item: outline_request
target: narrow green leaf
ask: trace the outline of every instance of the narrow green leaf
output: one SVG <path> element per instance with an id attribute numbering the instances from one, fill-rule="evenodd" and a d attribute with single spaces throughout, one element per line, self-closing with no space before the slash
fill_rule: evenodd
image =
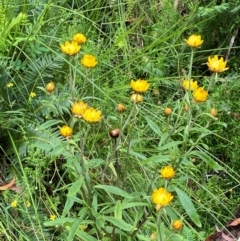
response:
<path id="1" fill-rule="evenodd" d="M 120 200 L 118 200 L 114 209 L 114 217 L 117 218 L 122 219 L 122 204 Z"/>
<path id="2" fill-rule="evenodd" d="M 163 135 L 162 134 L 161 130 L 159 128 L 152 120 L 145 116 L 146 117 L 144 117 L 147 122 L 147 123 L 152 130 L 159 136 Z"/>
<path id="3" fill-rule="evenodd" d="M 76 230 L 76 234 L 75 232 L 76 236 L 77 236 L 83 241 L 96 241 L 98 240 L 94 237 L 90 235 L 85 232 L 80 230 Z"/>
<path id="4" fill-rule="evenodd" d="M 102 189 L 109 193 L 115 194 L 126 198 L 132 198 L 132 196 L 128 194 L 128 193 L 121 189 L 120 188 L 108 185 L 96 185 L 93 187 L 97 188 Z"/>
<path id="5" fill-rule="evenodd" d="M 120 219 L 113 217 L 109 217 L 105 216 L 104 219 L 107 221 L 111 223 L 118 228 L 126 231 L 133 231 L 134 227 L 131 224 L 127 223 L 121 219 Z"/>
<path id="6" fill-rule="evenodd" d="M 157 148 L 159 151 L 166 150 L 170 148 L 178 146 L 180 144 L 182 144 L 182 141 L 174 141 L 170 142 L 162 146 L 157 147 Z"/>
<path id="7" fill-rule="evenodd" d="M 201 223 L 199 217 L 195 208 L 190 197 L 183 191 L 177 187 L 175 186 L 173 186 L 173 187 L 177 194 L 181 204 L 184 209 L 193 222 L 199 227 L 201 227 Z"/>
<path id="8" fill-rule="evenodd" d="M 211 167 L 215 170 L 217 171 L 218 170 L 223 170 L 224 168 L 222 167 L 211 158 L 207 153 L 203 152 L 201 152 L 196 150 L 191 152 L 190 152 L 188 156 L 192 156 L 196 157 L 196 156 L 200 158 L 200 159 L 204 161 Z"/>

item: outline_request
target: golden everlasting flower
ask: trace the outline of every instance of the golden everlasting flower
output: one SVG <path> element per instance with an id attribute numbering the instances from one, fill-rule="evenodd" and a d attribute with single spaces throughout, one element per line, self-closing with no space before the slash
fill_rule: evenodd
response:
<path id="1" fill-rule="evenodd" d="M 183 81 L 182 85 L 185 90 L 191 90 L 192 91 L 198 88 L 198 84 L 197 81 L 193 81 L 193 79 L 189 79 L 191 80 L 183 80 Z"/>
<path id="2" fill-rule="evenodd" d="M 85 43 L 87 39 L 86 36 L 80 33 L 78 33 L 73 36 L 73 41 L 77 42 L 79 44 L 84 44 Z"/>
<path id="3" fill-rule="evenodd" d="M 166 107 L 164 111 L 165 114 L 167 115 L 171 115 L 172 113 L 172 109 L 167 107 Z"/>
<path id="4" fill-rule="evenodd" d="M 17 202 L 15 199 L 12 203 L 11 201 L 11 205 L 10 203 L 11 207 L 16 208 L 18 203 Z"/>
<path id="5" fill-rule="evenodd" d="M 84 101 L 79 101 L 81 102 L 74 102 L 73 107 L 72 106 L 71 110 L 74 116 L 78 117 L 82 117 L 82 116 L 85 112 L 87 110 L 88 104 L 83 102 Z"/>
<path id="6" fill-rule="evenodd" d="M 85 54 L 81 60 L 81 62 L 84 67 L 91 68 L 95 67 L 97 64 L 98 63 L 96 59 L 93 55 L 87 54 Z"/>
<path id="7" fill-rule="evenodd" d="M 60 132 L 60 133 L 62 136 L 67 138 L 67 137 L 71 136 L 73 131 L 72 132 L 72 128 L 68 127 L 70 126 L 65 125 L 61 127 Z"/>
<path id="8" fill-rule="evenodd" d="M 197 88 L 193 93 L 193 96 L 195 100 L 195 101 L 199 102 L 203 102 L 207 100 L 208 95 L 208 91 L 205 91 L 203 87 L 201 87 Z"/>
<path id="9" fill-rule="evenodd" d="M 190 36 L 188 37 L 190 38 L 186 39 L 185 40 L 189 47 L 196 48 L 202 45 L 203 41 L 201 38 L 201 35 L 196 35 L 194 34 Z"/>
<path id="10" fill-rule="evenodd" d="M 147 91 L 150 86 L 150 84 L 145 80 L 139 79 L 135 81 L 133 80 L 131 80 L 131 87 L 135 92 L 139 93 L 143 93 Z"/>
<path id="11" fill-rule="evenodd" d="M 161 176 L 162 178 L 166 179 L 170 179 L 174 177 L 175 176 L 175 172 L 173 168 L 172 167 L 168 165 L 168 166 L 165 167 L 160 170 Z"/>
<path id="12" fill-rule="evenodd" d="M 210 111 L 211 115 L 215 117 L 217 116 L 217 110 L 214 108 L 213 107 Z"/>
<path id="13" fill-rule="evenodd" d="M 30 98 L 32 98 L 36 97 L 36 93 L 32 92 L 30 94 Z"/>
<path id="14" fill-rule="evenodd" d="M 88 108 L 83 114 L 83 116 L 82 114 L 84 120 L 89 123 L 95 123 L 100 121 L 102 117 L 101 116 L 102 112 L 100 110 L 96 110 L 92 107 L 90 108 Z"/>
<path id="15" fill-rule="evenodd" d="M 71 55 L 75 55 L 76 54 L 80 51 L 81 47 L 77 42 L 73 41 L 72 42 L 66 41 L 65 44 L 60 44 L 60 45 L 62 52 L 71 56 Z"/>
<path id="16" fill-rule="evenodd" d="M 177 220 L 173 221 L 172 227 L 176 230 L 180 230 L 182 228 L 183 224 L 181 220 Z"/>
<path id="17" fill-rule="evenodd" d="M 48 92 L 50 93 L 54 91 L 55 87 L 55 86 L 53 82 L 49 82 L 46 86 L 47 93 Z"/>
<path id="18" fill-rule="evenodd" d="M 173 198 L 173 196 L 164 188 L 158 188 L 160 189 L 156 189 L 153 191 L 152 198 L 153 203 L 157 205 L 158 209 L 159 208 L 169 205 Z"/>
<path id="19" fill-rule="evenodd" d="M 143 96 L 139 94 L 132 94 L 131 97 L 130 97 L 133 102 L 138 103 L 142 102 L 143 100 Z"/>
<path id="20" fill-rule="evenodd" d="M 14 84 L 10 82 L 10 83 L 7 84 L 7 87 L 10 88 L 14 86 Z"/>
<path id="21" fill-rule="evenodd" d="M 218 55 L 214 55 L 214 57 L 208 57 L 208 61 L 207 64 L 209 68 L 210 71 L 217 73 L 222 72 L 229 69 L 228 67 L 226 68 L 227 61 L 224 61 L 222 56 L 221 58 L 220 56 L 220 59 L 218 59 Z"/>
<path id="22" fill-rule="evenodd" d="M 117 111 L 121 113 L 125 111 L 126 109 L 125 105 L 121 103 L 120 102 L 117 106 Z"/>
<path id="23" fill-rule="evenodd" d="M 53 221 L 57 218 L 56 215 L 52 215 L 54 214 L 50 215 L 50 218 L 48 218 L 52 221 Z"/>

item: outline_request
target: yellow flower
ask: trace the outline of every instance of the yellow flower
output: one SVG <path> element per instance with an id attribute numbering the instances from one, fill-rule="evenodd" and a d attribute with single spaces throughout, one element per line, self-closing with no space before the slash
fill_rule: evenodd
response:
<path id="1" fill-rule="evenodd" d="M 27 207 L 30 207 L 31 205 L 32 204 L 28 201 L 25 203 Z"/>
<path id="2" fill-rule="evenodd" d="M 132 94 L 131 97 L 130 97 L 133 102 L 138 103 L 142 102 L 143 100 L 143 96 L 139 94 Z"/>
<path id="3" fill-rule="evenodd" d="M 11 205 L 10 203 L 11 207 L 16 208 L 18 203 L 15 199 L 12 203 L 11 201 Z"/>
<path id="4" fill-rule="evenodd" d="M 72 132 L 72 128 L 68 127 L 70 126 L 65 125 L 61 127 L 60 132 L 60 133 L 62 136 L 67 138 L 67 137 L 71 136 L 73 131 Z"/>
<path id="5" fill-rule="evenodd" d="M 87 39 L 86 36 L 80 33 L 78 33 L 73 36 L 73 41 L 77 42 L 79 44 L 84 44 L 85 43 Z"/>
<path id="6" fill-rule="evenodd" d="M 74 102 L 73 107 L 72 106 L 71 110 L 74 116 L 78 117 L 82 117 L 82 116 L 85 112 L 87 110 L 88 104 L 83 102 L 84 101 L 79 101 L 81 102 Z"/>
<path id="7" fill-rule="evenodd" d="M 139 93 L 143 93 L 147 91 L 150 86 L 150 84 L 145 80 L 139 79 L 135 81 L 133 80 L 131 80 L 131 87 L 135 92 Z"/>
<path id="8" fill-rule="evenodd" d="M 211 115 L 215 117 L 217 116 L 217 110 L 214 108 L 213 107 L 210 111 Z"/>
<path id="9" fill-rule="evenodd" d="M 189 79 L 191 80 L 183 80 L 183 81 L 182 85 L 185 90 L 194 90 L 198 88 L 198 84 L 197 81 L 193 81 L 193 79 Z"/>
<path id="10" fill-rule="evenodd" d="M 49 219 L 52 221 L 53 221 L 57 218 L 56 215 L 52 214 L 51 214 Z"/>
<path id="11" fill-rule="evenodd" d="M 102 113 L 99 109 L 98 111 L 96 110 L 92 107 L 90 108 L 88 108 L 83 114 L 83 116 L 82 114 L 84 120 L 89 123 L 95 123 L 100 121 L 102 117 L 101 116 Z"/>
<path id="12" fill-rule="evenodd" d="M 36 97 L 36 93 L 35 92 L 31 92 L 30 94 L 30 98 L 32 98 Z"/>
<path id="13" fill-rule="evenodd" d="M 81 60 L 81 62 L 84 67 L 91 68 L 95 67 L 97 64 L 98 63 L 96 59 L 93 55 L 87 54 L 85 54 Z"/>
<path id="14" fill-rule="evenodd" d="M 125 111 L 126 109 L 125 105 L 121 103 L 120 102 L 117 106 L 117 111 L 120 112 L 120 113 Z"/>
<path id="15" fill-rule="evenodd" d="M 176 230 L 180 230 L 182 228 L 183 224 L 181 220 L 177 220 L 173 221 L 172 227 Z"/>
<path id="16" fill-rule="evenodd" d="M 49 82 L 46 86 L 46 90 L 50 93 L 54 91 L 55 87 L 54 83 L 53 82 Z"/>
<path id="17" fill-rule="evenodd" d="M 169 205 L 173 198 L 173 196 L 164 188 L 158 188 L 160 189 L 156 189 L 153 191 L 152 198 L 153 203 L 157 205 L 157 208 L 159 208 Z"/>
<path id="18" fill-rule="evenodd" d="M 194 34 L 190 36 L 188 37 L 190 38 L 186 39 L 185 40 L 189 47 L 196 48 L 202 45 L 203 41 L 201 38 L 201 35 L 196 35 Z"/>
<path id="19" fill-rule="evenodd" d="M 81 47 L 77 42 L 73 41 L 72 42 L 66 41 L 65 44 L 60 44 L 61 49 L 63 53 L 70 55 L 74 55 L 78 53 L 80 51 Z"/>
<path id="20" fill-rule="evenodd" d="M 199 102 L 203 102 L 207 100 L 208 95 L 208 91 L 205 91 L 203 87 L 201 87 L 197 88 L 193 93 L 193 96 L 195 100 L 195 101 Z"/>
<path id="21" fill-rule="evenodd" d="M 172 109 L 167 107 L 166 107 L 164 111 L 165 114 L 167 115 L 171 115 L 172 113 Z"/>
<path id="22" fill-rule="evenodd" d="M 10 88 L 14 86 L 14 84 L 10 82 L 10 83 L 7 84 L 7 87 Z"/>
<path id="23" fill-rule="evenodd" d="M 210 71 L 215 72 L 217 73 L 222 72 L 229 69 L 228 67 L 226 68 L 227 61 L 224 61 L 222 56 L 221 58 L 220 56 L 220 59 L 218 59 L 218 55 L 214 55 L 214 57 L 208 57 L 208 61 L 207 64 L 209 68 Z"/>
<path id="24" fill-rule="evenodd" d="M 171 166 L 167 166 L 165 167 L 160 170 L 161 176 L 162 178 L 166 179 L 170 179 L 174 177 L 175 176 L 175 172 L 173 168 Z"/>

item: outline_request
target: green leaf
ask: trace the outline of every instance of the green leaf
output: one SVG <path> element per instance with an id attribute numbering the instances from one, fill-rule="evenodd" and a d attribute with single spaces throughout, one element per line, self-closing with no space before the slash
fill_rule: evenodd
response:
<path id="1" fill-rule="evenodd" d="M 163 136 L 161 135 L 163 134 L 157 125 L 151 120 L 147 117 L 146 116 L 144 117 L 147 122 L 147 123 L 152 130 L 159 136 Z"/>
<path id="2" fill-rule="evenodd" d="M 118 200 L 114 209 L 114 217 L 117 218 L 122 219 L 122 204 L 120 200 Z"/>
<path id="3" fill-rule="evenodd" d="M 78 235 L 79 239 L 80 237 L 82 241 L 97 241 L 97 239 L 83 231 L 79 230 L 76 230 L 76 233 L 75 233 L 77 237 Z"/>
<path id="4" fill-rule="evenodd" d="M 223 170 L 224 168 L 222 167 L 211 158 L 207 153 L 203 152 L 201 152 L 196 150 L 191 152 L 190 152 L 188 156 L 192 156 L 196 157 L 196 156 L 200 158 L 200 159 L 204 161 L 211 167 L 215 170 L 217 171 L 219 170 Z"/>
<path id="5" fill-rule="evenodd" d="M 118 228 L 126 231 L 133 231 L 134 227 L 131 224 L 127 223 L 121 219 L 113 217 L 110 217 L 104 216 L 104 219 L 109 222 L 111 223 Z"/>
<path id="6" fill-rule="evenodd" d="M 126 198 L 132 198 L 132 196 L 123 190 L 117 187 L 106 185 L 96 185 L 93 187 L 97 188 L 102 189 L 109 193 L 115 194 Z"/>
<path id="7" fill-rule="evenodd" d="M 178 146 L 180 144 L 182 144 L 182 141 L 174 141 L 170 142 L 162 146 L 157 147 L 158 150 L 161 151 L 166 150 L 170 148 Z"/>
<path id="8" fill-rule="evenodd" d="M 173 187 L 177 194 L 181 204 L 184 209 L 193 222 L 199 227 L 201 227 L 202 226 L 198 215 L 196 210 L 194 206 L 190 197 L 183 191 L 182 190 L 175 186 L 173 186 Z"/>

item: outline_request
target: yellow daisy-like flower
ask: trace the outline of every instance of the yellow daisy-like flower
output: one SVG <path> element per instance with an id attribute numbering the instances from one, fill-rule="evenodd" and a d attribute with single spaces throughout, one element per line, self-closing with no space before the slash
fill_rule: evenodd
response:
<path id="1" fill-rule="evenodd" d="M 71 136 L 73 131 L 72 128 L 66 125 L 65 125 L 61 127 L 60 132 L 61 135 L 66 138 Z"/>
<path id="2" fill-rule="evenodd" d="M 16 208 L 18 204 L 17 200 L 13 200 L 15 201 L 11 202 L 10 206 L 11 204 L 11 207 Z"/>
<path id="3" fill-rule="evenodd" d="M 36 97 L 36 93 L 35 92 L 31 92 L 30 94 L 30 98 L 32 98 Z"/>
<path id="4" fill-rule="evenodd" d="M 143 100 L 143 96 L 139 94 L 132 94 L 130 98 L 133 102 L 138 103 L 142 102 Z"/>
<path id="5" fill-rule="evenodd" d="M 10 88 L 14 86 L 14 84 L 10 82 L 10 83 L 7 84 L 7 87 Z"/>
<path id="6" fill-rule="evenodd" d="M 85 121 L 89 123 L 96 123 L 100 121 L 102 117 L 101 114 L 103 113 L 99 110 L 95 110 L 92 106 L 91 108 L 89 108 L 84 112 L 82 116 Z"/>
<path id="7" fill-rule="evenodd" d="M 131 80 L 131 87 L 135 92 L 139 93 L 143 93 L 147 91 L 149 89 L 150 85 L 146 80 L 139 79 L 135 81 L 133 80 Z"/>
<path id="8" fill-rule="evenodd" d="M 78 33 L 73 36 L 73 41 L 77 42 L 79 44 L 84 44 L 87 40 L 86 36 L 80 33 Z"/>
<path id="9" fill-rule="evenodd" d="M 219 55 L 214 55 L 214 57 L 208 57 L 208 61 L 207 64 L 209 68 L 210 71 L 217 73 L 225 71 L 229 69 L 230 68 L 226 67 L 227 61 L 224 61 L 222 56 L 221 58 L 220 56 L 220 60 L 218 56 Z"/>
<path id="10" fill-rule="evenodd" d="M 176 230 L 180 230 L 182 228 L 183 224 L 181 220 L 174 220 L 172 224 L 172 227 Z"/>
<path id="11" fill-rule="evenodd" d="M 193 79 L 189 79 L 191 80 L 183 80 L 182 85 L 185 90 L 191 90 L 192 91 L 198 88 L 198 84 L 197 81 L 193 81 Z"/>
<path id="12" fill-rule="evenodd" d="M 157 209 L 161 208 L 162 207 L 166 206 L 170 204 L 173 198 L 172 194 L 168 192 L 165 188 L 158 188 L 160 189 L 155 189 L 152 194 L 152 199 L 153 203 L 157 205 Z"/>
<path id="13" fill-rule="evenodd" d="M 72 112 L 75 117 L 82 117 L 82 116 L 85 112 L 87 110 L 88 104 L 83 102 L 84 101 L 79 101 L 81 102 L 74 102 L 74 103 L 71 109 Z"/>
<path id="14" fill-rule="evenodd" d="M 172 167 L 168 165 L 168 166 L 165 167 L 160 170 L 161 176 L 162 178 L 166 179 L 170 179 L 174 177 L 175 176 L 175 172 L 173 168 Z"/>
<path id="15" fill-rule="evenodd" d="M 91 68 L 95 67 L 98 63 L 96 59 L 93 55 L 87 54 L 85 54 L 81 60 L 81 62 L 84 67 Z"/>
<path id="16" fill-rule="evenodd" d="M 56 220 L 57 217 L 55 216 L 57 215 L 51 214 L 49 219 L 52 221 Z"/>
<path id="17" fill-rule="evenodd" d="M 204 88 L 202 87 L 197 88 L 193 93 L 193 96 L 195 100 L 195 101 L 199 102 L 203 102 L 207 100 L 208 95 L 208 91 L 204 90 Z"/>
<path id="18" fill-rule="evenodd" d="M 66 41 L 65 44 L 60 44 L 60 45 L 62 52 L 71 56 L 71 55 L 75 55 L 76 54 L 80 51 L 81 47 L 77 42 L 73 41 L 72 42 Z"/>
<path id="19" fill-rule="evenodd" d="M 196 48 L 201 46 L 203 42 L 202 38 L 201 40 L 201 35 L 196 35 L 194 34 L 190 36 L 188 37 L 190 38 L 186 39 L 185 40 L 189 47 Z"/>

